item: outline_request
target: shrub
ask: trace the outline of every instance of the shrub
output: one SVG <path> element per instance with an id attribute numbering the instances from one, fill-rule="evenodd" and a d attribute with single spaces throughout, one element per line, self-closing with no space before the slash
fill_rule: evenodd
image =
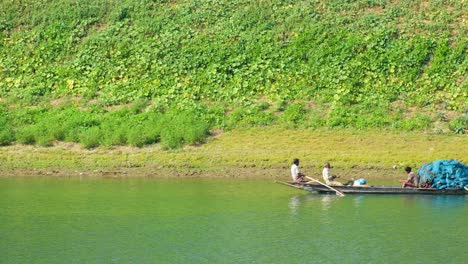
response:
<path id="1" fill-rule="evenodd" d="M 326 126 L 327 121 L 326 120 L 324 116 L 324 111 L 322 110 L 321 112 L 319 109 L 315 109 L 306 114 L 305 118 L 304 127 L 307 128 L 317 128 Z"/>
<path id="2" fill-rule="evenodd" d="M 28 145 L 32 145 L 36 143 L 36 138 L 35 136 L 36 132 L 35 128 L 31 125 L 31 126 L 24 127 L 17 132 L 17 141 L 22 144 Z"/>
<path id="3" fill-rule="evenodd" d="M 44 134 L 36 135 L 36 144 L 40 146 L 47 147 L 49 147 L 53 145 L 54 138 L 53 135 L 52 135 L 45 133 Z"/>
<path id="4" fill-rule="evenodd" d="M 11 144 L 15 139 L 14 131 L 13 130 L 10 126 L 8 117 L 9 115 L 9 111 L 7 111 L 4 107 L 0 106 L 0 146 L 5 146 Z"/>
<path id="5" fill-rule="evenodd" d="M 465 116 L 461 116 L 454 119 L 449 122 L 449 126 L 450 130 L 458 134 L 464 134 L 467 130 L 468 132 L 468 115 L 463 115 Z"/>
<path id="6" fill-rule="evenodd" d="M 188 144 L 192 144 L 203 143 L 206 135 L 208 134 L 208 124 L 205 123 L 201 121 L 200 122 L 196 124 L 192 124 L 188 126 L 184 127 L 184 133 L 183 140 L 184 138 L 184 143 Z"/>
<path id="7" fill-rule="evenodd" d="M 107 146 L 126 145 L 128 141 L 128 134 L 130 127 L 124 120 L 121 120 L 121 117 L 107 117 L 107 119 L 102 122 L 99 126 L 101 130 L 101 135 L 102 137 L 100 141 L 102 145 Z"/>
<path id="8" fill-rule="evenodd" d="M 183 143 L 183 137 L 182 137 L 180 132 L 169 128 L 166 128 L 161 131 L 161 143 L 164 149 L 173 149 L 181 147 Z"/>
<path id="9" fill-rule="evenodd" d="M 130 144 L 132 146 L 141 147 L 145 145 L 147 141 L 146 138 L 145 134 L 143 133 L 143 129 L 139 126 L 135 127 L 134 127 L 128 131 L 128 144 Z"/>
<path id="10" fill-rule="evenodd" d="M 13 142 L 15 141 L 15 137 L 14 132 L 11 128 L 7 127 L 1 127 L 0 130 L 0 146 L 4 146 L 9 145 Z"/>
<path id="11" fill-rule="evenodd" d="M 100 128 L 98 127 L 93 127 L 84 130 L 81 132 L 79 137 L 80 141 L 84 148 L 89 149 L 91 149 L 99 146 L 101 141 L 102 136 L 102 132 Z"/>
<path id="12" fill-rule="evenodd" d="M 417 114 L 412 117 L 408 119 L 402 121 L 398 126 L 400 129 L 408 131 L 426 129 L 430 127 L 432 123 L 432 119 L 428 116 L 423 114 Z"/>
<path id="13" fill-rule="evenodd" d="M 237 127 L 263 126 L 269 125 L 273 123 L 275 119 L 273 113 L 266 111 L 265 103 L 259 103 L 261 104 L 256 104 L 244 107 L 237 108 L 229 114 L 226 118 L 226 128 L 231 129 Z"/>
<path id="14" fill-rule="evenodd" d="M 354 127 L 359 129 L 374 128 L 380 128 L 388 126 L 391 124 L 391 119 L 386 108 L 382 106 L 363 106 L 361 109 L 361 106 L 356 114 L 357 115 Z"/>
<path id="15" fill-rule="evenodd" d="M 144 138 L 145 144 L 152 144 L 156 143 L 160 141 L 161 127 L 161 122 L 159 114 L 158 116 L 152 117 L 155 119 L 147 120 L 143 125 L 142 133 Z"/>
<path id="16" fill-rule="evenodd" d="M 174 111 L 164 115 L 161 130 L 161 143 L 165 149 L 171 149 L 180 147 L 184 144 L 194 144 L 203 142 L 204 138 L 208 134 L 209 124 L 202 118 L 192 111 L 179 111 L 181 112 Z"/>
<path id="17" fill-rule="evenodd" d="M 304 122 L 304 118 L 307 112 L 301 103 L 295 103 L 297 104 L 293 104 L 289 105 L 281 116 L 280 121 L 288 127 L 296 127 L 303 123 Z"/>
<path id="18" fill-rule="evenodd" d="M 355 122 L 357 115 L 350 110 L 352 109 L 349 109 L 337 107 L 330 112 L 327 121 L 327 125 L 330 127 L 340 127 L 344 128 L 351 127 Z"/>

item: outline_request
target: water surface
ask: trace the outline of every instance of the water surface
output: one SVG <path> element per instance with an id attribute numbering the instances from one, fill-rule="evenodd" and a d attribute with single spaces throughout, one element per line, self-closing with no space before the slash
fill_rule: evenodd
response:
<path id="1" fill-rule="evenodd" d="M 466 247 L 468 243 L 468 197 L 452 196 L 360 195 L 349 195 L 343 198 L 332 195 L 316 195 L 275 184 L 270 181 L 225 180 L 86 179 L 46 178 L 1 178 L 0 186 L 0 263 L 445 263 L 466 263 Z"/>

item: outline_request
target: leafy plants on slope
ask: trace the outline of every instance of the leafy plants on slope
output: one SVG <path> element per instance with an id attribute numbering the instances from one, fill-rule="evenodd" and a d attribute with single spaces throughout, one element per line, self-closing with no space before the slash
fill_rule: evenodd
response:
<path id="1" fill-rule="evenodd" d="M 193 135 L 205 134 L 212 127 L 227 129 L 238 126 L 261 126 L 278 124 L 290 127 L 317 127 L 390 128 L 403 130 L 428 129 L 434 121 L 431 114 L 441 109 L 455 113 L 446 123 L 452 131 L 465 131 L 464 123 L 455 121 L 464 118 L 468 98 L 466 80 L 466 32 L 462 21 L 466 7 L 459 1 L 388 0 L 370 1 L 365 0 L 301 1 L 273 0 L 254 2 L 240 0 L 224 1 L 197 0 L 155 1 L 146 0 L 94 1 L 89 0 L 74 2 L 59 0 L 43 2 L 13 0 L 0 2 L 0 95 L 12 115 L 24 117 L 21 108 L 42 105 L 46 102 L 66 98 L 80 98 L 80 103 L 69 109 L 46 109 L 44 114 L 32 113 L 38 119 L 31 123 L 16 123 L 11 119 L 4 119 L 0 134 L 4 145 L 14 141 L 47 146 L 55 140 L 76 141 L 90 141 L 90 146 L 127 144 L 139 146 L 161 141 L 171 148 L 198 141 L 189 138 L 161 137 L 172 132 L 149 129 L 166 116 L 174 135 L 198 126 Z M 141 113 L 114 113 L 76 110 L 91 100 L 111 108 L 142 101 L 151 101 L 156 113 L 151 118 Z M 190 128 L 180 128 L 186 113 L 194 113 L 204 121 L 200 124 L 189 124 Z M 66 125 L 53 128 L 48 124 L 49 119 Z M 92 123 L 80 124 L 82 114 L 85 121 L 92 118 Z M 415 108 L 419 109 L 417 115 L 407 114 Z M 279 110 L 273 108 L 274 104 L 285 104 Z M 182 117 L 175 117 L 170 111 L 180 112 Z M 74 112 L 61 117 L 60 111 Z"/>

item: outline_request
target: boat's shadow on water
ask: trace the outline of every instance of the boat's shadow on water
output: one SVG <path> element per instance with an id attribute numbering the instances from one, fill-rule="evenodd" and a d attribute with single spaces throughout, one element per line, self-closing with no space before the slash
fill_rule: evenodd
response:
<path id="1" fill-rule="evenodd" d="M 416 195 L 418 196 L 412 195 L 401 195 L 402 199 L 413 202 L 420 202 L 433 207 L 447 208 L 451 207 L 455 208 L 456 207 L 464 206 L 468 199 L 468 195 Z"/>
<path id="2" fill-rule="evenodd" d="M 311 193 L 307 194 L 297 194 L 290 197 L 288 205 L 292 215 L 297 215 L 300 210 L 309 207 L 313 207 L 316 209 L 321 209 L 325 211 L 332 210 L 336 204 L 338 208 L 341 203 L 346 204 L 346 206 L 351 206 L 356 209 L 364 206 L 365 202 L 370 202 L 376 199 L 400 200 L 406 204 L 416 204 L 433 208 L 458 208 L 465 205 L 468 200 L 468 196 L 448 195 L 426 195 L 382 194 L 378 195 L 368 194 L 361 194 L 347 195 L 346 197 L 342 197 L 332 194 L 324 194 Z"/>

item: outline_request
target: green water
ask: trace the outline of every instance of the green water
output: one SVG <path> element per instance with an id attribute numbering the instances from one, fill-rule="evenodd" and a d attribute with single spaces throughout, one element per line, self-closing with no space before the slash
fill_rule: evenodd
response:
<path id="1" fill-rule="evenodd" d="M 332 195 L 310 194 L 267 181 L 231 180 L 218 180 L 86 179 L 24 178 L 20 179 L 2 178 L 0 182 L 0 263 L 467 263 L 468 229 L 468 197 L 383 195 L 347 196 L 343 198 Z"/>

